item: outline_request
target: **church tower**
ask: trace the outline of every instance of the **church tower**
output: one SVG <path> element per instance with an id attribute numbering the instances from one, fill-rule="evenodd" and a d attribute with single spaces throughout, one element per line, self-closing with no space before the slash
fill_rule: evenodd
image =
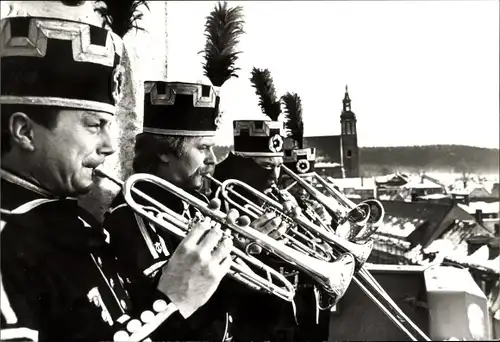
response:
<path id="1" fill-rule="evenodd" d="M 348 88 L 346 84 L 346 89 L 345 96 L 343 100 L 343 110 L 341 116 L 341 144 L 342 162 L 345 173 L 345 177 L 350 178 L 355 177 L 359 177 L 359 150 L 357 140 L 356 118 L 354 113 L 351 110 L 351 100 L 348 93 Z"/>

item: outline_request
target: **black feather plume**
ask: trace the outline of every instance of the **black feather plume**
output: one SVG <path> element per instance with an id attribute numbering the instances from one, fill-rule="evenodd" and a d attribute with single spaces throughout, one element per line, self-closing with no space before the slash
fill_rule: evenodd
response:
<path id="1" fill-rule="evenodd" d="M 135 23 L 143 17 L 143 13 L 138 8 L 143 5 L 149 10 L 149 6 L 146 0 L 103 0 L 101 1 L 94 1 L 101 6 L 95 8 L 95 11 L 101 15 L 104 20 L 103 27 L 108 26 L 115 33 L 123 38 L 127 32 L 134 28 L 137 30 L 145 30 L 142 28 L 137 26 Z"/>
<path id="2" fill-rule="evenodd" d="M 287 92 L 281 99 L 284 104 L 285 108 L 285 112 L 287 119 L 285 126 L 290 132 L 290 137 L 295 140 L 298 144 L 298 148 L 301 149 L 303 148 L 303 142 L 304 130 L 302 110 L 301 100 L 298 94 Z"/>
<path id="3" fill-rule="evenodd" d="M 206 19 L 205 30 L 205 35 L 206 39 L 205 49 L 199 53 L 204 53 L 204 62 L 203 67 L 205 76 L 209 78 L 213 85 L 219 87 L 232 77 L 238 77 L 236 73 L 239 69 L 234 66 L 241 52 L 236 50 L 236 45 L 238 44 L 240 36 L 244 33 L 243 28 L 244 21 L 243 20 L 242 7 L 238 6 L 233 8 L 228 7 L 227 2 L 221 3 L 219 2 L 214 9 Z"/>
<path id="4" fill-rule="evenodd" d="M 252 85 L 256 90 L 256 94 L 258 95 L 259 99 L 259 104 L 261 108 L 263 113 L 268 116 L 271 120 L 276 121 L 281 113 L 281 104 L 277 97 L 276 92 L 270 72 L 268 69 L 259 69 L 254 67 L 252 71 L 252 75 L 251 79 Z"/>
<path id="5" fill-rule="evenodd" d="M 62 0 L 61 3 L 62 3 L 66 6 L 75 7 L 83 5 L 86 1 L 74 0 Z"/>

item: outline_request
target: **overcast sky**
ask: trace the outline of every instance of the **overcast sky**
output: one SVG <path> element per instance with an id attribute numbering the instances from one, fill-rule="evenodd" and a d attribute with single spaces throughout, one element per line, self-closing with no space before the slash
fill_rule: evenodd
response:
<path id="1" fill-rule="evenodd" d="M 306 136 L 340 134 L 340 117 L 345 87 L 348 83 L 353 110 L 357 116 L 358 140 L 360 146 L 379 146 L 445 144 L 460 144 L 499 148 L 499 1 L 469 1 L 348 1 L 230 2 L 230 5 L 243 5 L 246 24 L 240 47 L 243 52 L 237 64 L 241 68 L 239 78 L 226 83 L 222 91 L 222 106 L 229 123 L 233 119 L 262 118 L 256 96 L 249 80 L 252 67 L 270 68 L 279 96 L 288 91 L 298 93 L 302 100 Z M 204 48 L 204 22 L 216 2 L 168 2 L 169 68 L 168 79 L 197 78 L 202 72 L 202 57 L 196 53 Z M 228 124 L 222 131 L 221 142 L 231 142 L 231 130 Z"/>

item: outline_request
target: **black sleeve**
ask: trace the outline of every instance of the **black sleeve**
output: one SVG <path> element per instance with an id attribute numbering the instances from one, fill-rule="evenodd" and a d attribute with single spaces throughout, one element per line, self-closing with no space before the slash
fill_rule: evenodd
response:
<path id="1" fill-rule="evenodd" d="M 137 220 L 132 210 L 124 206 L 106 213 L 104 227 L 110 234 L 110 246 L 118 260 L 120 272 L 127 278 L 126 287 L 133 304 L 132 316 L 139 317 L 146 311 L 154 312 L 153 304 L 159 300 L 163 300 L 170 305 L 168 297 L 156 288 L 161 272 L 162 266 L 166 264 L 167 258 L 166 254 L 161 254 L 158 260 L 153 257 L 138 226 Z M 176 311 L 165 321 L 155 329 L 151 336 L 152 340 L 177 340 L 184 337 L 188 329 L 185 319 Z M 148 269 L 152 269 L 158 265 L 157 272 L 147 273 Z"/>
<path id="2" fill-rule="evenodd" d="M 3 244 L 2 248 L 0 277 L 1 303 L 1 334 L 2 341 L 38 341 L 42 324 L 41 319 L 45 294 L 47 287 L 37 269 L 31 265 L 27 261 L 11 252 L 7 245 Z"/>

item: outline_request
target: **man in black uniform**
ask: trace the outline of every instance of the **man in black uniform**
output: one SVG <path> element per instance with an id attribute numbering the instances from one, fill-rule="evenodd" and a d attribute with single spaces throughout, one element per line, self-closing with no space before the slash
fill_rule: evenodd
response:
<path id="1" fill-rule="evenodd" d="M 229 268 L 232 242 L 224 238 L 221 229 L 210 229 L 210 222 L 195 224 L 172 256 L 168 265 L 161 269 L 159 283 L 153 287 L 145 278 L 125 276 L 109 246 L 109 234 L 103 230 L 92 216 L 79 207 L 74 196 L 87 192 L 93 181 L 93 171 L 113 152 L 109 129 L 121 90 L 121 71 L 119 65 L 122 43 L 118 37 L 104 29 L 76 21 L 35 17 L 14 17 L 1 20 L 1 125 L 2 129 L 1 174 L 1 335 L 1 340 L 66 341 L 143 340 L 162 325 L 162 339 L 168 339 L 169 323 L 175 316 L 188 317 L 208 300 Z M 62 5 L 57 2 L 40 2 L 41 6 Z"/>
<path id="2" fill-rule="evenodd" d="M 329 310 L 320 311 L 320 306 L 328 307 L 327 297 L 317 285 L 307 276 L 300 273 L 298 283 L 298 289 L 296 297 L 297 311 L 299 324 L 296 334 L 296 340 L 323 341 L 328 339 Z M 285 148 L 284 153 L 283 165 L 297 175 L 305 175 L 314 172 L 316 157 L 316 152 L 315 148 L 306 148 L 298 149 L 296 144 L 291 143 L 291 137 L 287 137 L 284 144 Z M 331 218 L 328 213 L 321 204 L 311 198 L 309 194 L 299 185 L 297 184 L 288 190 L 290 194 L 296 198 L 298 204 L 305 216 L 315 223 L 319 224 L 318 220 L 328 226 L 331 222 Z M 289 175 L 283 172 L 280 179 L 280 189 L 287 189 L 294 181 Z M 310 181 L 313 177 L 307 177 L 306 180 L 312 185 Z"/>
<path id="3" fill-rule="evenodd" d="M 168 181 L 207 203 L 208 199 L 198 191 L 203 187 L 204 175 L 213 173 L 215 165 L 215 157 L 212 150 L 214 143 L 219 102 L 215 87 L 210 84 L 204 84 L 156 81 L 145 83 L 144 118 L 143 132 L 136 137 L 134 171 L 152 174 Z M 151 279 L 153 283 L 157 281 L 157 270 L 167 263 L 172 252 L 176 250 L 179 241 L 176 237 L 147 222 L 128 207 L 121 193 L 114 200 L 109 211 L 105 216 L 105 227 L 111 232 L 112 238 L 111 243 L 120 259 L 139 270 Z M 182 329 L 183 335 L 177 338 L 215 340 L 224 338 L 228 339 L 229 314 L 223 309 L 225 301 L 234 300 L 222 289 L 217 292 L 217 300 L 210 300 L 215 303 L 208 306 L 187 321 L 186 329 Z M 198 211 L 174 195 L 152 184 L 138 184 L 139 189 L 175 211 L 187 220 L 192 220 Z M 274 231 L 282 222 L 273 214 L 269 214 L 251 223 L 252 227 L 261 231 Z M 227 279 L 228 287 L 233 287 L 232 281 Z M 211 315 L 209 320 L 207 314 Z"/>

